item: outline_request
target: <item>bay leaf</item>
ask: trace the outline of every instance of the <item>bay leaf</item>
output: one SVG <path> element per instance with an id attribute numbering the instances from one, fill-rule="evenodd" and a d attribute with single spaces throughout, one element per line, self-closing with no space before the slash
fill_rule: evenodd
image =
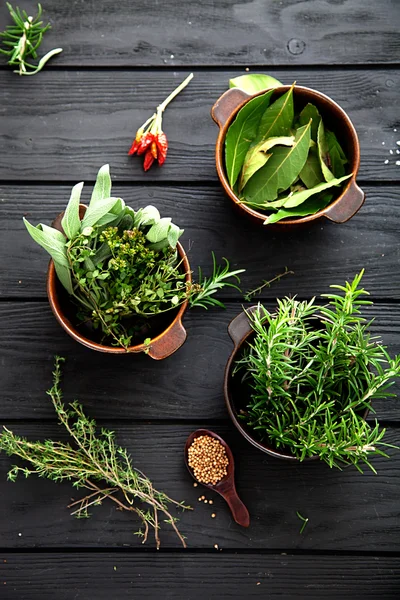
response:
<path id="1" fill-rule="evenodd" d="M 84 183 L 80 182 L 73 187 L 71 193 L 70 199 L 66 208 L 64 215 L 62 219 L 61 224 L 66 235 L 68 239 L 72 239 L 80 230 L 81 222 L 79 216 L 79 208 L 80 198 Z"/>
<path id="2" fill-rule="evenodd" d="M 298 129 L 296 133 L 294 143 L 292 147 L 277 146 L 273 149 L 272 156 L 268 161 L 265 166 L 258 170 L 250 179 L 244 189 L 245 200 L 249 204 L 256 205 L 260 205 L 276 199 L 279 191 L 288 189 L 296 180 L 306 161 L 309 148 L 311 120 L 307 125 Z"/>
<path id="3" fill-rule="evenodd" d="M 324 178 L 327 182 L 335 178 L 334 175 L 330 169 L 330 161 L 328 145 L 326 139 L 323 121 L 322 122 L 322 118 L 319 123 L 318 130 L 317 139 L 318 151 L 320 162 L 321 169 L 323 174 Z"/>
<path id="4" fill-rule="evenodd" d="M 272 90 L 248 101 L 238 113 L 234 121 L 228 130 L 225 141 L 225 163 L 226 171 L 230 185 L 233 187 L 237 179 L 245 157 L 248 150 L 257 133 L 260 120 L 269 104 Z"/>
<path id="5" fill-rule="evenodd" d="M 331 164 L 331 168 L 333 173 L 335 177 L 340 177 L 345 174 L 345 170 L 344 165 L 348 162 L 342 148 L 339 143 L 335 134 L 330 131 L 326 131 L 326 135 L 325 133 Z"/>
<path id="6" fill-rule="evenodd" d="M 265 225 L 275 223 L 285 218 L 289 218 L 312 215 L 329 205 L 335 195 L 327 192 L 324 194 L 320 194 L 305 201 L 304 203 L 297 207 L 291 208 L 282 208 L 276 212 L 268 216 L 268 217 L 264 222 Z"/>
<path id="7" fill-rule="evenodd" d="M 250 177 L 267 162 L 271 155 L 272 154 L 265 154 L 276 145 L 292 146 L 295 140 L 294 136 L 283 136 L 279 137 L 274 137 L 260 143 L 255 146 L 250 147 L 244 160 L 239 187 L 239 192 L 243 189 Z"/>
<path id="8" fill-rule="evenodd" d="M 311 118 L 312 119 L 311 132 L 311 140 L 316 143 L 317 142 L 317 138 L 319 123 L 321 119 L 321 115 L 315 105 L 308 103 L 301 112 L 298 119 L 299 126 L 303 126 L 307 124 Z"/>
<path id="9" fill-rule="evenodd" d="M 324 181 L 324 177 L 321 169 L 319 157 L 316 147 L 312 147 L 309 151 L 306 162 L 303 168 L 300 172 L 300 178 L 307 188 L 312 188 L 316 186 L 320 182 Z"/>
<path id="10" fill-rule="evenodd" d="M 251 73 L 234 78 L 229 80 L 229 88 L 232 88 L 236 87 L 241 89 L 250 94 L 254 94 L 260 91 L 274 88 L 279 87 L 283 85 L 280 81 L 271 76 L 263 74 L 255 74 Z"/>
<path id="11" fill-rule="evenodd" d="M 298 206 L 310 198 L 310 197 L 334 186 L 338 186 L 344 181 L 351 177 L 351 174 L 342 177 L 338 179 L 334 178 L 328 182 L 323 182 L 319 184 L 313 188 L 297 192 L 290 194 L 285 198 L 283 198 L 271 203 L 271 207 L 276 208 L 284 207 L 285 208 L 292 208 Z"/>
<path id="12" fill-rule="evenodd" d="M 294 115 L 293 90 L 295 85 L 294 82 L 290 89 L 267 108 L 261 118 L 255 140 L 255 144 L 270 137 L 283 136 L 289 136 L 293 125 Z"/>

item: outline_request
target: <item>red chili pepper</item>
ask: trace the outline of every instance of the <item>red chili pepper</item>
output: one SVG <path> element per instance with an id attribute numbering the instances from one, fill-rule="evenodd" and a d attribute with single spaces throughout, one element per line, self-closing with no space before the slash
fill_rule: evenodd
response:
<path id="1" fill-rule="evenodd" d="M 144 170 L 145 171 L 149 170 L 153 163 L 155 159 L 150 149 L 149 148 L 145 155 L 143 166 Z"/>
<path id="2" fill-rule="evenodd" d="M 156 143 L 158 151 L 158 162 L 160 166 L 165 162 L 166 157 L 168 149 L 168 142 L 167 137 L 163 131 L 156 136 Z"/>
<path id="3" fill-rule="evenodd" d="M 153 141 L 154 140 L 154 136 L 152 133 L 148 132 L 142 136 L 140 141 L 139 143 L 139 147 L 136 154 L 140 155 L 144 153 L 149 147 Z"/>
<path id="4" fill-rule="evenodd" d="M 143 129 L 139 128 L 136 133 L 135 140 L 134 140 L 130 149 L 128 153 L 128 155 L 134 155 L 137 151 L 140 145 L 140 142 L 143 136 Z"/>
<path id="5" fill-rule="evenodd" d="M 157 136 L 155 136 L 155 140 L 152 142 L 150 147 L 151 153 L 155 160 L 156 158 L 157 160 L 157 153 L 158 155 L 157 146 L 156 139 L 157 141 Z"/>

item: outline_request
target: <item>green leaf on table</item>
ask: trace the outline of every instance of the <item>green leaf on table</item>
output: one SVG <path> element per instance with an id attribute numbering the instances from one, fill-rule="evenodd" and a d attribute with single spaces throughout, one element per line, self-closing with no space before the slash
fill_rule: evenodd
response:
<path id="1" fill-rule="evenodd" d="M 238 113 L 234 121 L 228 130 L 225 141 L 225 165 L 229 182 L 232 188 L 237 179 L 245 157 L 251 143 L 256 136 L 260 120 L 269 104 L 272 90 L 248 101 Z"/>
<path id="2" fill-rule="evenodd" d="M 326 131 L 325 135 L 329 153 L 331 164 L 331 168 L 333 173 L 335 177 L 340 177 L 345 174 L 345 170 L 344 165 L 348 162 L 346 157 L 341 146 L 338 141 L 336 135 L 330 131 Z"/>
<path id="3" fill-rule="evenodd" d="M 311 120 L 307 125 L 298 129 L 295 136 L 295 140 L 293 146 L 289 147 L 281 146 L 276 146 L 272 152 L 272 156 L 264 166 L 254 174 L 248 182 L 244 189 L 245 202 L 252 205 L 261 205 L 276 199 L 279 191 L 288 189 L 297 178 L 306 161 L 309 149 Z"/>
<path id="4" fill-rule="evenodd" d="M 327 193 L 323 194 L 320 194 L 305 201 L 304 203 L 297 207 L 289 208 L 282 208 L 275 213 L 271 214 L 264 222 L 265 225 L 275 223 L 285 218 L 291 218 L 312 215 L 329 205 L 334 196 L 332 193 Z"/>
<path id="5" fill-rule="evenodd" d="M 325 180 L 321 169 L 319 156 L 316 147 L 312 147 L 309 151 L 306 162 L 304 166 L 299 175 L 301 180 L 307 188 L 312 188 L 321 182 Z"/>
<path id="6" fill-rule="evenodd" d="M 317 142 L 317 138 L 319 123 L 321 119 L 321 115 L 319 113 L 317 107 L 309 102 L 301 112 L 299 116 L 298 121 L 299 126 L 303 126 L 307 124 L 311 118 L 312 119 L 311 130 L 311 140 L 316 143 Z"/>
<path id="7" fill-rule="evenodd" d="M 314 195 L 324 191 L 334 186 L 338 186 L 344 181 L 351 177 L 351 174 L 345 176 L 338 179 L 334 178 L 328 182 L 323 182 L 311 189 L 304 190 L 289 194 L 289 195 L 274 202 L 272 202 L 270 206 L 274 208 L 278 208 L 282 207 L 287 208 L 291 208 L 296 207 L 304 202 L 309 198 Z"/>
<path id="8" fill-rule="evenodd" d="M 229 80 L 229 88 L 239 88 L 243 90 L 249 94 L 254 94 L 260 91 L 274 88 L 279 87 L 283 85 L 280 81 L 271 76 L 263 74 L 252 74 L 254 73 L 240 76 Z"/>
<path id="9" fill-rule="evenodd" d="M 277 145 L 293 146 L 295 140 L 294 136 L 283 136 L 279 137 L 274 137 L 260 143 L 255 146 L 250 147 L 244 160 L 239 187 L 239 191 L 242 190 L 252 175 L 265 164 L 272 154 L 267 154 L 268 150 Z"/>
<path id="10" fill-rule="evenodd" d="M 113 197 L 107 197 L 102 199 L 98 198 L 94 204 L 90 202 L 83 219 L 81 223 L 81 231 L 86 227 L 90 227 L 96 225 L 101 218 L 108 213 L 109 213 L 114 206 L 121 199 Z"/>
<path id="11" fill-rule="evenodd" d="M 320 164 L 324 178 L 327 182 L 335 178 L 334 175 L 330 169 L 331 164 L 330 161 L 328 144 L 326 139 L 323 121 L 322 122 L 322 118 L 319 123 L 318 130 L 317 139 L 318 151 L 320 162 Z"/>
<path id="12" fill-rule="evenodd" d="M 80 230 L 81 222 L 79 216 L 79 210 L 80 198 L 84 183 L 80 182 L 73 187 L 71 193 L 70 199 L 64 214 L 61 224 L 66 235 L 68 239 L 72 239 Z"/>
<path id="13" fill-rule="evenodd" d="M 290 135 L 294 117 L 293 89 L 295 84 L 293 83 L 289 90 L 269 106 L 265 111 L 261 118 L 255 139 L 255 143 L 272 137 L 281 136 L 286 136 Z"/>
<path id="14" fill-rule="evenodd" d="M 29 233 L 34 240 L 49 253 L 53 260 L 63 266 L 68 267 L 68 263 L 65 244 L 66 240 L 65 236 L 60 232 L 43 224 L 39 224 L 35 227 L 28 222 L 24 217 L 23 221 Z"/>
<path id="15" fill-rule="evenodd" d="M 110 198 L 111 194 L 111 180 L 110 176 L 109 165 L 105 164 L 99 169 L 96 180 L 94 188 L 92 193 L 90 202 L 89 207 L 93 207 L 100 201 L 106 198 Z"/>

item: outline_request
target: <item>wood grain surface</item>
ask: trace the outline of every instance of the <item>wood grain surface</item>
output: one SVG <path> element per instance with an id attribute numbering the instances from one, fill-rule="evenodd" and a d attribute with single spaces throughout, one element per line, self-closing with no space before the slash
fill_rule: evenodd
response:
<path id="1" fill-rule="evenodd" d="M 0 114 L 3 118 L 0 133 L 0 146 L 8 150 L 0 154 L 0 180 L 27 181 L 66 181 L 93 180 L 100 166 L 110 162 L 115 180 L 131 182 L 170 181 L 216 181 L 214 151 L 217 129 L 210 116 L 211 107 L 227 88 L 229 78 L 238 74 L 230 71 L 198 71 L 190 84 L 166 110 L 162 124 L 170 142 L 168 159 L 163 166 L 144 173 L 141 159 L 126 155 L 137 129 L 152 113 L 155 108 L 188 74 L 188 70 L 170 71 L 146 70 L 136 71 L 95 71 L 45 70 L 37 77 L 20 78 L 8 71 L 0 72 Z M 314 88 L 330 96 L 346 111 L 356 127 L 361 145 L 361 166 L 358 179 L 369 181 L 398 181 L 400 172 L 395 152 L 400 135 L 399 115 L 396 107 L 399 91 L 399 69 L 324 70 L 320 68 L 305 72 L 299 68 L 278 72 L 268 68 L 268 72 L 289 84 L 296 80 L 298 84 Z"/>

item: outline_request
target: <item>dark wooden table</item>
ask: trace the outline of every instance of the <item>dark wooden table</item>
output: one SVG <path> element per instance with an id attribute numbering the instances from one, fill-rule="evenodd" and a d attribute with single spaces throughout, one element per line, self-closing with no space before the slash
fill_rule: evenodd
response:
<path id="1" fill-rule="evenodd" d="M 372 330 L 381 334 L 392 353 L 400 352 L 400 241 L 399 154 L 399 0 L 268 0 L 132 1 L 45 0 L 45 16 L 54 25 L 43 41 L 43 52 L 60 45 L 65 51 L 34 78 L 20 78 L 3 64 L 0 68 L 0 313 L 0 423 L 31 439 L 64 437 L 45 391 L 50 387 L 53 355 L 65 355 L 65 400 L 80 399 L 89 415 L 116 431 L 119 442 L 130 450 L 135 462 L 163 490 L 194 505 L 195 511 L 183 514 L 180 524 L 190 546 L 184 551 L 166 525 L 161 532 L 162 549 L 157 552 L 151 539 L 145 548 L 133 534 L 137 523 L 105 503 L 86 521 L 74 520 L 66 507 L 73 492 L 70 485 L 35 479 L 5 482 L 11 459 L 0 455 L 0 599 L 54 600 L 128 598 L 215 599 L 219 598 L 396 599 L 400 598 L 400 452 L 391 451 L 391 459 L 373 459 L 378 475 L 349 468 L 341 472 L 320 464 L 290 465 L 259 453 L 242 439 L 227 418 L 222 391 L 223 368 L 232 348 L 226 325 L 241 309 L 242 299 L 238 293 L 225 294 L 227 310 L 190 311 L 184 319 L 189 334 L 186 344 L 168 360 L 158 363 L 145 356 L 108 357 L 83 348 L 66 335 L 52 316 L 45 294 L 46 255 L 26 234 L 21 216 L 47 223 L 65 206 L 73 183 L 86 181 L 85 201 L 99 167 L 109 161 L 116 193 L 135 209 L 151 202 L 185 228 L 184 240 L 193 268 L 209 269 L 211 248 L 219 258 L 226 255 L 235 267 L 247 267 L 242 288 L 250 289 L 288 267 L 295 272 L 264 292 L 260 299 L 272 307 L 275 296 L 296 293 L 303 299 L 326 291 L 330 283 L 340 283 L 365 267 L 365 284 L 376 304 L 367 313 L 376 318 Z M 223 194 L 215 173 L 214 148 L 217 130 L 210 117 L 210 107 L 227 87 L 229 78 L 244 73 L 246 67 L 252 72 L 266 72 L 289 84 L 294 81 L 327 93 L 348 112 L 358 131 L 362 153 L 359 182 L 368 196 L 364 207 L 349 223 L 340 226 L 324 221 L 293 233 L 269 233 L 240 220 Z M 182 452 L 187 434 L 202 425 L 216 430 L 232 445 L 237 460 L 237 486 L 252 515 L 248 531 L 234 524 L 222 499 L 214 497 L 215 520 L 209 506 L 198 503 L 199 488 L 195 490 L 184 466 Z M 188 88 L 168 109 L 163 123 L 171 146 L 166 164 L 147 173 L 126 154 L 135 131 L 155 107 L 192 70 L 196 76 Z M 399 444 L 400 404 L 395 398 L 374 405 L 390 442 Z M 0 3 L 0 30 L 8 23 L 6 6 Z M 310 519 L 302 536 L 297 511 Z M 19 4 L 33 13 L 35 1 L 21 0 Z"/>

